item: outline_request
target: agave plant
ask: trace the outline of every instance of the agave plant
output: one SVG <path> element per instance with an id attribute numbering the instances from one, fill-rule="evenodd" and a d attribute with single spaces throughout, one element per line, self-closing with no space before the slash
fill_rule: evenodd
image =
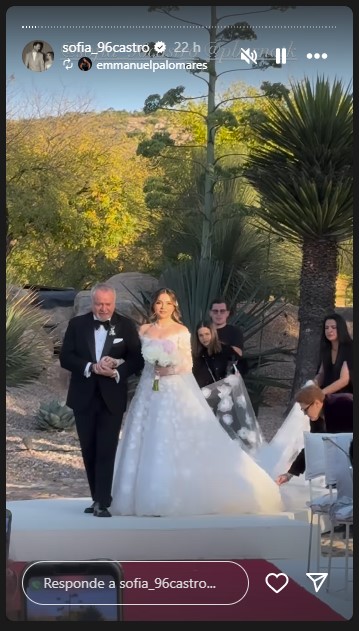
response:
<path id="1" fill-rule="evenodd" d="M 31 292 L 24 293 L 19 289 L 8 283 L 6 290 L 6 387 L 19 387 L 36 380 L 44 368 L 50 361 L 49 349 L 43 327 L 47 321 L 42 312 L 34 303 L 35 297 Z"/>
<path id="2" fill-rule="evenodd" d="M 38 414 L 36 418 L 36 425 L 38 429 L 50 431 L 60 431 L 72 429 L 74 427 L 75 421 L 73 410 L 66 405 L 61 404 L 58 400 L 54 400 L 48 403 L 41 403 Z"/>

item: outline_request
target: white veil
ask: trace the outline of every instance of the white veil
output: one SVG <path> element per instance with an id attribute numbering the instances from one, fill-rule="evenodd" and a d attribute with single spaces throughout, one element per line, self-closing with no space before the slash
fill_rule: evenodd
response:
<path id="1" fill-rule="evenodd" d="M 227 377 L 202 388 L 202 392 L 222 427 L 228 434 L 233 439 L 239 440 L 241 447 L 255 459 L 255 455 L 262 444 L 264 440 L 260 426 L 258 422 L 249 396 L 243 380 L 237 369 L 235 369 L 235 373 L 227 376 Z"/>
<path id="2" fill-rule="evenodd" d="M 259 447 L 254 457 L 258 464 L 270 474 L 273 479 L 282 473 L 287 472 L 297 455 L 304 447 L 304 442 L 303 431 L 310 431 L 310 420 L 302 411 L 299 403 L 295 403 L 287 416 L 271 441 Z M 304 387 L 313 384 L 313 381 L 307 381 Z"/>
<path id="3" fill-rule="evenodd" d="M 254 457 L 258 464 L 270 474 L 272 478 L 276 478 L 279 474 L 287 472 L 295 458 L 304 446 L 303 432 L 310 430 L 309 418 L 305 416 L 301 409 L 299 404 L 295 403 L 281 426 L 271 441 L 260 446 L 256 452 Z"/>

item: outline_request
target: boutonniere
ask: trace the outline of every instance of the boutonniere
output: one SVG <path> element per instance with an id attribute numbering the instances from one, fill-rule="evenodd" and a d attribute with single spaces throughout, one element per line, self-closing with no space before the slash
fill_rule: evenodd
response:
<path id="1" fill-rule="evenodd" d="M 116 335 L 115 330 L 115 326 L 111 324 L 110 327 L 109 334 L 110 336 L 114 336 Z"/>

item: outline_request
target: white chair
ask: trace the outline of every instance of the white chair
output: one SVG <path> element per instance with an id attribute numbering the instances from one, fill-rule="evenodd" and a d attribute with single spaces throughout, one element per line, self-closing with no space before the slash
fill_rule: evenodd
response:
<path id="1" fill-rule="evenodd" d="M 333 436 L 332 434 L 316 433 L 312 433 L 307 431 L 303 433 L 304 439 L 305 463 L 305 478 L 309 483 L 309 493 L 310 499 L 306 503 L 309 508 L 311 514 L 308 551 L 307 572 L 310 572 L 311 557 L 312 553 L 313 527 L 314 516 L 317 516 L 317 547 L 316 570 L 318 572 L 320 568 L 321 532 L 320 519 L 322 515 L 328 515 L 330 507 L 336 499 L 336 492 L 333 488 L 333 482 L 327 482 L 330 491 L 317 497 L 313 497 L 313 489 L 312 480 L 325 476 L 325 462 L 323 436 Z"/>
<path id="2" fill-rule="evenodd" d="M 353 524 L 353 473 L 349 453 L 350 442 L 353 438 L 353 433 L 342 433 L 331 436 L 324 434 L 323 439 L 326 467 L 326 478 L 332 480 L 336 479 L 337 493 L 337 498 L 330 508 L 328 513 L 331 525 L 330 536 L 330 546 L 328 558 L 328 579 L 326 588 L 329 592 L 333 548 L 334 530 L 335 526 L 345 524 L 345 590 L 348 590 L 349 576 L 349 542 L 350 528 Z"/>

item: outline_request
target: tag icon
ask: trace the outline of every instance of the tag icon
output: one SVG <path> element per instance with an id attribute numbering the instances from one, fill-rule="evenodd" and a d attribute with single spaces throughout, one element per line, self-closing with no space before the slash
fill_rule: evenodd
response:
<path id="1" fill-rule="evenodd" d="M 287 575 L 283 573 L 274 574 L 276 573 L 270 573 L 266 576 L 265 581 L 269 588 L 276 593 L 278 593 L 284 589 L 288 585 L 289 579 Z"/>

